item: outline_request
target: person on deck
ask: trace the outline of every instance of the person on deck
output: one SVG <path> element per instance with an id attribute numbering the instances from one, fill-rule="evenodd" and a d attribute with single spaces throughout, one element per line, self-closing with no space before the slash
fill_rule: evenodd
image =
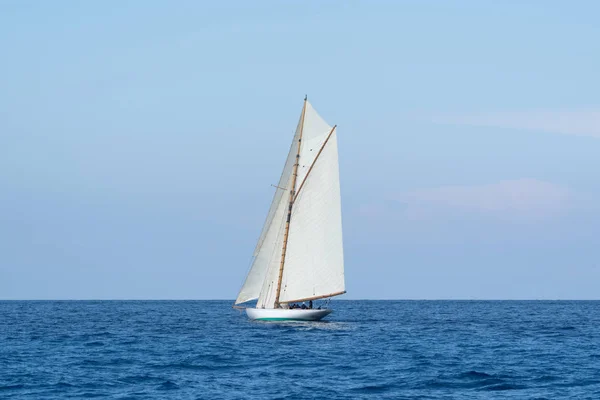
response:
<path id="1" fill-rule="evenodd" d="M 311 299 L 309 302 L 309 309 L 313 309 L 313 303 Z"/>

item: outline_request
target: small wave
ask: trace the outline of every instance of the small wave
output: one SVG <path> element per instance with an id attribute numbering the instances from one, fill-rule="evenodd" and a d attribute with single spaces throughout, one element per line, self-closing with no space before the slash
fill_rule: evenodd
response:
<path id="1" fill-rule="evenodd" d="M 17 384 L 13 385 L 8 385 L 0 386 L 0 390 L 15 390 L 24 388 L 24 385 L 22 384 Z"/>
<path id="2" fill-rule="evenodd" d="M 535 381 L 540 382 L 547 382 L 559 380 L 560 378 L 556 376 L 548 375 L 545 375 L 535 378 Z"/>
<path id="3" fill-rule="evenodd" d="M 294 333 L 299 330 L 304 331 L 322 330 L 329 331 L 346 331 L 354 329 L 352 325 L 345 322 L 329 321 L 253 321 L 254 324 L 268 326 L 274 328 L 278 328 L 290 333 Z M 266 337 L 270 337 L 270 334 L 262 334 Z M 261 333 L 256 333 L 255 336 L 261 336 Z"/>
<path id="4" fill-rule="evenodd" d="M 179 386 L 173 382 L 168 380 L 164 382 L 156 389 L 161 390 L 174 390 L 179 389 Z"/>
<path id="5" fill-rule="evenodd" d="M 166 369 L 195 370 L 199 371 L 208 370 L 215 370 L 230 369 L 234 367 L 227 365 L 205 365 L 183 362 L 185 363 L 161 364 L 152 366 L 157 369 Z"/>
<path id="6" fill-rule="evenodd" d="M 94 359 L 83 359 L 83 360 L 70 363 L 69 365 L 80 366 L 105 366 L 126 365 L 135 363 L 132 359 L 117 358 L 107 360 L 103 359 L 102 360 Z"/>
<path id="7" fill-rule="evenodd" d="M 147 375 L 133 375 L 131 376 L 127 376 L 119 379 L 120 382 L 133 384 L 137 384 L 145 382 L 150 382 L 164 380 L 164 378 Z"/>
<path id="8" fill-rule="evenodd" d="M 493 376 L 484 372 L 474 371 L 476 370 L 471 370 L 460 375 L 461 377 L 468 378 L 490 378 Z"/>
<path id="9" fill-rule="evenodd" d="M 589 380 L 573 380 L 568 382 L 558 383 L 557 382 L 556 386 L 561 387 L 582 387 L 600 384 L 600 380 L 591 379 Z"/>
<path id="10" fill-rule="evenodd" d="M 483 389 L 494 386 L 505 384 L 506 382 L 502 379 L 491 376 L 473 375 L 460 374 L 457 378 L 450 378 L 433 380 L 426 382 L 426 388 L 447 389 L 457 388 L 468 389 Z"/>
<path id="11" fill-rule="evenodd" d="M 106 397 L 106 394 L 104 393 L 97 393 L 89 392 L 85 392 L 81 394 L 82 399 L 83 398 L 93 398 L 102 397 Z"/>
<path id="12" fill-rule="evenodd" d="M 85 343 L 85 346 L 90 347 L 97 347 L 104 346 L 105 344 L 104 342 L 100 341 L 91 341 L 93 342 L 89 342 Z"/>
<path id="13" fill-rule="evenodd" d="M 77 336 L 76 337 L 77 340 L 84 341 L 96 341 L 100 339 L 105 339 L 110 338 L 114 336 L 114 334 L 107 331 L 102 331 L 104 332 L 92 333 L 83 333 Z"/>
<path id="14" fill-rule="evenodd" d="M 136 344 L 141 342 L 141 340 L 137 338 L 127 338 L 129 339 L 125 339 L 119 342 L 119 344 L 127 345 Z"/>
<path id="15" fill-rule="evenodd" d="M 57 388 L 63 388 L 72 387 L 74 386 L 66 382 L 62 382 L 62 381 L 52 385 Z"/>
<path id="16" fill-rule="evenodd" d="M 380 385 L 374 384 L 376 385 L 368 385 L 362 386 L 355 388 L 352 389 L 353 391 L 363 393 L 381 393 L 389 390 L 392 386 L 387 384 L 378 384 Z"/>
<path id="17" fill-rule="evenodd" d="M 105 362 L 103 362 L 93 359 L 84 359 L 84 360 L 74 363 L 75 365 L 94 366 L 100 366 L 105 365 Z"/>
<path id="18" fill-rule="evenodd" d="M 497 391 L 516 390 L 522 389 L 525 387 L 521 385 L 520 385 L 505 383 L 499 383 L 501 384 L 496 384 L 483 387 L 479 390 L 493 391 Z"/>

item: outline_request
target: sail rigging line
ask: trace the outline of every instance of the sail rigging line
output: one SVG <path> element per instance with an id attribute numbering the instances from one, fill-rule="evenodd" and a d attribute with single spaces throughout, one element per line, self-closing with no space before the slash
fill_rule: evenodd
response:
<path id="1" fill-rule="evenodd" d="M 298 189 L 295 193 L 294 199 L 294 203 L 295 202 L 304 184 L 309 176 L 310 173 L 322 152 L 329 140 L 335 130 L 337 126 L 338 125 L 334 125 L 315 157 L 305 176 Z"/>
<path id="2" fill-rule="evenodd" d="M 293 204 L 295 199 L 296 189 L 296 183 L 298 172 L 298 168 L 300 160 L 300 155 L 306 110 L 307 100 L 307 96 L 305 96 L 302 112 L 300 129 L 297 147 L 296 162 L 293 168 L 292 180 L 289 199 L 289 203 L 284 236 L 283 243 L 282 253 L 278 276 L 276 295 L 274 304 L 275 308 L 279 308 L 280 304 L 279 300 L 280 298 L 281 285 L 283 276 L 283 272 L 289 234 L 289 229 Z"/>
<path id="3" fill-rule="evenodd" d="M 339 292 L 316 296 L 309 297 L 297 299 L 295 299 L 283 301 L 280 303 L 289 303 L 302 302 L 311 300 L 315 300 L 325 298 L 332 297 L 344 294 L 347 292 L 345 290 Z"/>

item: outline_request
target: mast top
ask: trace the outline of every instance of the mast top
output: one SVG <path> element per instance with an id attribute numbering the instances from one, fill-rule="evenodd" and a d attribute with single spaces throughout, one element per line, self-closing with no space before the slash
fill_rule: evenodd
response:
<path id="1" fill-rule="evenodd" d="M 304 101 L 307 101 L 307 96 L 305 93 L 305 96 Z"/>

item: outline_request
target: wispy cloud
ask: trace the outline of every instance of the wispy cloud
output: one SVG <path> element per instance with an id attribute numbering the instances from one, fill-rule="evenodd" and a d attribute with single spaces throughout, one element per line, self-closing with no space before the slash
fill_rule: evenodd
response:
<path id="1" fill-rule="evenodd" d="M 398 201 L 410 207 L 427 208 L 443 208 L 482 213 L 504 213 L 533 214 L 537 216 L 556 213 L 564 210 L 570 206 L 573 195 L 569 189 L 550 183 L 532 179 L 505 180 L 497 183 L 474 186 L 446 186 L 434 188 L 419 189 L 398 195 Z"/>
<path id="2" fill-rule="evenodd" d="M 600 107 L 594 107 L 576 110 L 543 110 L 500 112 L 489 112 L 470 114 L 447 114 L 437 115 L 433 117 L 434 122 L 448 124 L 495 127 L 514 129 L 541 131 L 555 133 L 595 137 L 600 138 Z"/>
<path id="3" fill-rule="evenodd" d="M 396 194 L 392 196 L 388 201 L 377 204 L 366 205 L 357 211 L 365 216 L 371 217 L 395 215 L 404 218 L 416 220 L 446 217 L 460 215 L 475 215 L 526 220 L 534 220 L 547 218 L 558 215 L 571 209 L 578 203 L 578 196 L 568 188 L 551 183 L 533 179 L 524 179 L 507 180 L 489 184 L 477 185 L 456 185 L 417 189 Z"/>

